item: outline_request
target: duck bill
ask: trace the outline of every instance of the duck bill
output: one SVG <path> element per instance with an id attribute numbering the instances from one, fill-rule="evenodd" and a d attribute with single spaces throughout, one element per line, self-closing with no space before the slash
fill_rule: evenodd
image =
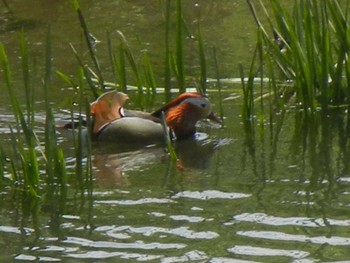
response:
<path id="1" fill-rule="evenodd" d="M 213 112 L 211 112 L 206 118 L 210 120 L 219 124 L 223 123 L 222 122 L 222 121 L 219 116 L 218 116 Z"/>

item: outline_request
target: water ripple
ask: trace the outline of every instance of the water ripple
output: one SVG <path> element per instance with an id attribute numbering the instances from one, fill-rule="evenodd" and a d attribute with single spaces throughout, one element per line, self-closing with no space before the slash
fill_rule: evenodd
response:
<path id="1" fill-rule="evenodd" d="M 21 254 L 17 255 L 13 258 L 17 260 L 31 261 L 35 261 L 37 259 L 36 257 L 31 255 L 30 255 Z"/>
<path id="2" fill-rule="evenodd" d="M 119 252 L 110 252 L 98 250 L 94 251 L 90 251 L 85 253 L 73 254 L 68 254 L 67 257 L 82 259 L 104 259 L 114 257 L 119 257 L 123 259 L 134 259 L 138 261 L 146 261 L 155 260 L 160 258 L 164 256 L 160 255 L 152 255 L 135 253 Z"/>
<path id="3" fill-rule="evenodd" d="M 0 232 L 8 233 L 19 234 L 29 234 L 33 232 L 34 232 L 34 230 L 29 228 L 9 227 L 11 226 L 0 226 Z"/>
<path id="4" fill-rule="evenodd" d="M 254 261 L 245 260 L 239 259 L 234 259 L 230 258 L 216 257 L 218 258 L 213 258 L 209 261 L 207 262 L 212 263 L 258 263 L 260 262 Z"/>
<path id="5" fill-rule="evenodd" d="M 99 200 L 95 201 L 96 204 L 100 204 L 117 205 L 134 205 L 147 204 L 154 203 L 158 204 L 171 203 L 177 203 L 174 201 L 169 199 L 163 198 L 141 198 L 143 199 L 133 200 Z"/>
<path id="6" fill-rule="evenodd" d="M 251 196 L 251 194 L 235 193 L 230 193 L 214 190 L 207 190 L 202 192 L 198 191 L 186 191 L 180 192 L 173 196 L 173 198 L 188 198 L 204 200 L 213 199 L 233 199 L 246 198 Z"/>
<path id="7" fill-rule="evenodd" d="M 233 247 L 228 249 L 229 252 L 236 254 L 242 255 L 259 256 L 284 256 L 299 259 L 307 257 L 309 253 L 304 251 L 294 250 L 275 249 L 259 247 L 247 246 L 243 246 L 237 245 Z"/>
<path id="8" fill-rule="evenodd" d="M 173 215 L 169 217 L 172 219 L 178 221 L 187 221 L 191 223 L 193 223 L 202 222 L 206 220 L 205 218 L 201 217 L 194 216 L 178 215 Z"/>
<path id="9" fill-rule="evenodd" d="M 87 239 L 75 237 L 68 237 L 62 242 L 66 243 L 73 244 L 90 247 L 91 248 L 105 248 L 126 249 L 130 249 L 128 248 L 135 249 L 151 250 L 156 249 L 180 249 L 186 247 L 186 245 L 185 244 L 173 243 L 157 243 L 159 242 L 146 243 L 139 241 L 132 243 L 123 243 L 107 241 L 94 241 Z"/>
<path id="10" fill-rule="evenodd" d="M 238 235 L 254 238 L 259 238 L 264 239 L 284 241 L 290 241 L 305 242 L 317 244 L 327 244 L 335 246 L 337 245 L 340 246 L 349 246 L 350 244 L 350 238 L 342 237 L 335 237 L 337 236 L 329 237 L 322 236 L 314 237 L 310 237 L 303 235 L 297 235 L 287 234 L 282 232 L 272 231 L 238 231 L 237 234 Z"/>
<path id="11" fill-rule="evenodd" d="M 115 229 L 109 231 L 107 234 L 110 233 L 115 234 L 115 233 L 136 234 L 141 234 L 145 236 L 150 236 L 157 233 L 170 234 L 177 236 L 183 237 L 189 239 L 213 239 L 219 237 L 219 236 L 220 235 L 215 232 L 210 231 L 206 231 L 196 232 L 191 230 L 187 227 L 170 228 L 154 227 L 149 226 L 145 227 L 120 226 L 118 227 L 113 228 Z"/>
<path id="12" fill-rule="evenodd" d="M 328 219 L 318 218 L 312 219 L 314 218 L 300 217 L 287 217 L 283 218 L 283 217 L 270 216 L 266 214 L 262 213 L 252 213 L 254 214 L 246 213 L 242 213 L 244 214 L 237 215 L 233 217 L 235 220 L 245 222 L 251 222 L 269 225 L 278 226 L 282 226 L 291 225 L 295 226 L 314 227 L 318 227 L 322 226 L 322 227 L 331 225 L 334 226 L 350 226 L 350 220 L 342 220 Z"/>
<path id="13" fill-rule="evenodd" d="M 72 247 L 55 246 L 53 245 L 47 245 L 43 248 L 38 249 L 38 251 L 47 252 L 74 252 L 78 251 L 78 248 Z"/>
<path id="14" fill-rule="evenodd" d="M 203 262 L 203 260 L 207 260 L 208 258 L 208 257 L 205 252 L 197 250 L 193 250 L 195 251 L 190 251 L 185 253 L 184 255 L 177 257 L 168 257 L 164 258 L 159 262 L 164 263 L 169 263 L 188 262 L 199 261 Z"/>
<path id="15" fill-rule="evenodd" d="M 58 258 L 48 257 L 41 257 L 43 256 L 38 257 L 30 255 L 20 254 L 19 254 L 14 257 L 15 260 L 22 260 L 28 262 L 28 261 L 37 262 L 58 262 L 62 260 Z"/>

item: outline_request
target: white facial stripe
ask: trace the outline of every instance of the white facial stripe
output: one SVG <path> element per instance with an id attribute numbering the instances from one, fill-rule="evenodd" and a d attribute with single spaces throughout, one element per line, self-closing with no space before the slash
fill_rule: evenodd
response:
<path id="1" fill-rule="evenodd" d="M 123 117 L 125 117 L 125 113 L 123 108 L 122 106 L 119 110 L 119 114 Z"/>

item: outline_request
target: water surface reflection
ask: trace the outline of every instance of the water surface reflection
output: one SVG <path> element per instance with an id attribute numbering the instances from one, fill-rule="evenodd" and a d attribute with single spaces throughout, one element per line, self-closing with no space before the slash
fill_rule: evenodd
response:
<path id="1" fill-rule="evenodd" d="M 127 185 L 130 183 L 127 178 L 128 173 L 135 171 L 145 171 L 149 165 L 161 162 L 165 167 L 165 181 L 171 174 L 171 168 L 169 171 L 169 157 L 163 146 L 151 145 L 147 147 L 142 147 L 135 145 L 135 147 L 128 145 L 124 145 L 98 143 L 94 152 L 93 161 L 96 171 L 96 178 L 98 183 L 107 187 L 114 187 L 118 185 Z M 178 159 L 174 164 L 174 168 L 179 170 L 196 169 L 202 170 L 209 169 L 211 165 L 213 155 L 217 148 L 225 143 L 218 140 L 208 138 L 208 134 L 198 133 L 195 138 L 191 138 L 183 141 L 176 142 L 174 146 Z"/>

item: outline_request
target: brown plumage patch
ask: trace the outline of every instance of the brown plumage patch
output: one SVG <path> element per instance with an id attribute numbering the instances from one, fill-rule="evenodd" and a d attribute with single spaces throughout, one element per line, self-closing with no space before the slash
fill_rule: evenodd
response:
<path id="1" fill-rule="evenodd" d="M 100 130 L 104 126 L 113 121 L 122 117 L 120 113 L 120 110 L 129 98 L 127 95 L 121 92 L 116 92 L 108 92 L 103 94 L 95 101 L 90 105 L 91 112 L 93 116 L 93 134 L 97 134 Z"/>
<path id="2" fill-rule="evenodd" d="M 168 110 L 173 108 L 180 104 L 186 99 L 191 98 L 201 98 L 205 97 L 205 96 L 199 93 L 191 93 L 187 92 L 189 93 L 183 93 L 163 106 L 163 107 L 152 113 L 153 116 L 160 118 L 161 116 L 161 112 L 167 112 Z"/>

